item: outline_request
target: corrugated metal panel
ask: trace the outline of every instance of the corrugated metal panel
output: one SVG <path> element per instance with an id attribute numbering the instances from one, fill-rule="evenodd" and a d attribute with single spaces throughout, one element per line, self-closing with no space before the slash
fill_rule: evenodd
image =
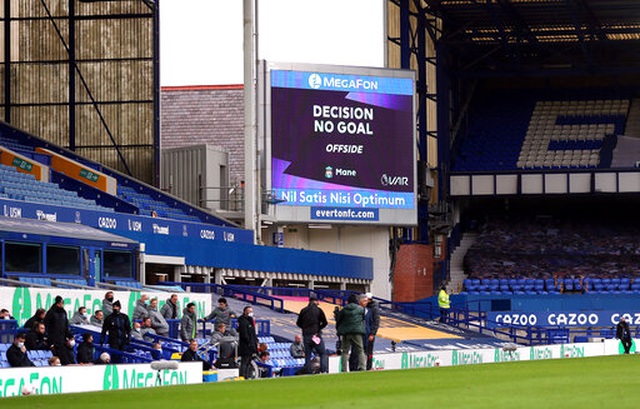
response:
<path id="1" fill-rule="evenodd" d="M 228 155 L 209 145 L 199 145 L 188 147 L 162 150 L 161 185 L 163 189 L 195 205 L 212 209 L 220 209 L 221 203 L 221 193 L 226 191 L 226 187 L 222 184 L 227 180 L 221 180 L 220 173 L 221 167 L 227 168 Z"/>

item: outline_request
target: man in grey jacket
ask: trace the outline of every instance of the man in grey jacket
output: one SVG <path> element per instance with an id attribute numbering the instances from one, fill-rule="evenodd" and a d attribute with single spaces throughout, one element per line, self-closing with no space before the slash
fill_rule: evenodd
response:
<path id="1" fill-rule="evenodd" d="M 69 322 L 70 325 L 88 325 L 90 324 L 88 314 L 87 316 L 87 311 L 86 307 L 82 306 L 74 313 L 74 314 L 70 321 Z"/>
<path id="2" fill-rule="evenodd" d="M 154 298 L 150 300 L 148 311 L 148 315 L 151 319 L 152 327 L 158 335 L 165 336 L 169 336 L 169 326 L 167 322 L 157 309 L 158 299 Z"/>
<path id="3" fill-rule="evenodd" d="M 184 342 L 189 342 L 189 340 L 196 338 L 196 322 L 197 320 L 195 311 L 196 309 L 194 303 L 189 303 L 184 310 L 180 325 L 180 339 Z"/>
<path id="4" fill-rule="evenodd" d="M 102 310 L 96 310 L 90 319 L 90 324 L 93 325 L 97 326 L 102 327 L 103 322 L 104 318 L 104 315 Z"/>
<path id="5" fill-rule="evenodd" d="M 177 294 L 172 294 L 162 307 L 160 311 L 161 315 L 166 319 L 180 319 L 179 312 L 179 307 L 178 298 Z"/>
<path id="6" fill-rule="evenodd" d="M 102 302 L 102 310 L 105 318 L 109 316 L 113 311 L 113 305 L 114 295 L 113 291 L 110 291 L 106 292 L 105 297 Z"/>
<path id="7" fill-rule="evenodd" d="M 146 316 L 148 315 L 147 305 L 147 301 L 149 297 L 147 294 L 142 294 L 139 300 L 137 300 L 134 309 L 132 316 L 133 321 L 141 320 Z"/>

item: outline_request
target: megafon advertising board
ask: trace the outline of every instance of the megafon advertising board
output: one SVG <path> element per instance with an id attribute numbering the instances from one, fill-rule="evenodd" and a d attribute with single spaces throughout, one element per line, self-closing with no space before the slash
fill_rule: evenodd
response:
<path id="1" fill-rule="evenodd" d="M 413 71 L 374 68 L 265 63 L 265 97 L 266 147 L 270 150 L 269 189 L 277 202 L 275 216 L 278 221 L 318 223 L 413 225 L 417 224 L 416 195 L 415 79 Z"/>

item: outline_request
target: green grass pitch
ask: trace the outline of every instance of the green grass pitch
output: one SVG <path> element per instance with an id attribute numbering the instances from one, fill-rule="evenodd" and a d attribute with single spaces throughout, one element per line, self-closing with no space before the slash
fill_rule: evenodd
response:
<path id="1" fill-rule="evenodd" d="M 581 408 L 640 408 L 640 355 L 622 355 L 605 357 L 547 360 L 432 368 L 293 377 L 243 381 L 230 381 L 187 386 L 178 386 L 77 394 L 17 397 L 0 399 L 0 407 L 21 407 L 49 409 L 66 408 L 154 408 L 158 409 L 241 408 L 438 408 L 446 409 L 457 408 Z"/>

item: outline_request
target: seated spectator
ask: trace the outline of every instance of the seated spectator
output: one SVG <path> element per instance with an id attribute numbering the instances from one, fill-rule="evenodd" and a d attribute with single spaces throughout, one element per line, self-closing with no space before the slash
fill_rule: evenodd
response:
<path id="1" fill-rule="evenodd" d="M 238 339 L 237 334 L 234 334 L 229 331 L 224 323 L 220 323 L 216 325 L 216 328 L 211 337 L 212 343 L 233 342 L 237 343 Z"/>
<path id="2" fill-rule="evenodd" d="M 7 319 L 11 320 L 15 319 L 10 313 L 8 310 L 3 308 L 4 309 L 0 309 L 0 319 Z"/>
<path id="3" fill-rule="evenodd" d="M 211 370 L 211 364 L 203 359 L 197 352 L 198 346 L 198 342 L 194 339 L 189 339 L 189 348 L 183 352 L 181 359 L 182 362 L 191 362 L 195 361 L 202 362 L 203 370 Z"/>
<path id="4" fill-rule="evenodd" d="M 43 322 L 36 322 L 33 327 L 31 331 L 25 336 L 25 347 L 29 350 L 49 350 L 50 348 L 46 335 L 45 326 Z"/>
<path id="5" fill-rule="evenodd" d="M 28 358 L 26 352 L 27 350 L 24 344 L 25 340 L 24 334 L 16 334 L 13 342 L 11 346 L 7 349 L 6 353 L 6 357 L 11 367 L 28 367 L 35 366 L 33 362 Z"/>
<path id="6" fill-rule="evenodd" d="M 141 333 L 143 337 L 146 335 L 156 335 L 156 333 L 152 326 L 151 317 L 147 316 L 142 319 L 142 322 L 140 328 Z"/>
<path id="7" fill-rule="evenodd" d="M 290 349 L 290 353 L 293 358 L 303 358 L 305 357 L 304 346 L 302 342 L 302 338 L 301 335 L 297 334 L 296 336 L 295 334 L 294 342 L 291 344 Z"/>
<path id="8" fill-rule="evenodd" d="M 79 344 L 77 348 L 77 352 L 76 356 L 78 364 L 90 364 L 94 362 L 95 348 L 93 342 L 93 335 L 88 332 L 83 333 L 83 342 Z"/>
<path id="9" fill-rule="evenodd" d="M 164 356 L 162 346 L 160 342 L 156 342 L 152 344 L 152 349 L 153 349 L 151 353 L 154 360 L 159 360 L 164 359 Z"/>
<path id="10" fill-rule="evenodd" d="M 216 330 L 212 333 L 211 342 L 218 345 L 218 354 L 219 358 L 235 358 L 237 345 L 238 345 L 238 337 L 226 329 L 226 325 L 224 323 L 220 323 L 216 325 Z"/>
<path id="11" fill-rule="evenodd" d="M 109 364 L 111 363 L 111 359 L 110 354 L 106 353 L 108 352 L 103 352 L 95 362 L 97 364 Z"/>
<path id="12" fill-rule="evenodd" d="M 55 356 L 53 356 L 49 358 L 48 361 L 49 366 L 61 366 L 61 363 L 59 357 Z"/>
<path id="13" fill-rule="evenodd" d="M 151 319 L 151 323 L 152 327 L 158 335 L 165 336 L 165 337 L 169 335 L 169 326 L 167 322 L 157 308 L 158 302 L 158 298 L 152 298 L 150 302 L 148 309 L 148 315 Z"/>
<path id="14" fill-rule="evenodd" d="M 102 310 L 96 310 L 90 319 L 90 324 L 95 326 L 102 327 L 103 322 L 104 318 L 104 315 Z"/>
<path id="15" fill-rule="evenodd" d="M 132 320 L 141 320 L 148 315 L 147 301 L 150 297 L 146 294 L 142 294 L 139 300 L 137 300 L 134 309 L 132 316 Z"/>
<path id="16" fill-rule="evenodd" d="M 70 325 L 89 325 L 90 323 L 86 307 L 82 306 L 74 313 L 74 314 L 70 321 L 69 322 Z"/>
<path id="17" fill-rule="evenodd" d="M 74 349 L 75 345 L 75 340 L 72 335 L 68 335 L 65 340 L 64 346 L 58 347 L 54 347 L 53 353 L 59 357 L 62 365 L 64 366 L 76 364 L 76 358 Z"/>
<path id="18" fill-rule="evenodd" d="M 131 331 L 130 336 L 131 334 L 131 339 L 142 340 L 144 340 L 143 335 L 141 329 L 141 324 L 138 322 L 134 322 Z"/>
<path id="19" fill-rule="evenodd" d="M 44 322 L 44 318 L 47 311 L 43 308 L 38 308 L 33 316 L 26 321 L 24 325 L 24 328 L 31 330 L 33 329 L 36 322 Z"/>
<path id="20" fill-rule="evenodd" d="M 273 363 L 270 359 L 270 353 L 267 351 L 262 351 L 259 355 L 259 360 L 261 365 L 259 367 L 260 372 L 259 375 L 260 378 L 265 378 L 269 377 L 271 370 L 271 374 L 274 375 L 278 374 L 278 369 L 274 367 Z"/>

